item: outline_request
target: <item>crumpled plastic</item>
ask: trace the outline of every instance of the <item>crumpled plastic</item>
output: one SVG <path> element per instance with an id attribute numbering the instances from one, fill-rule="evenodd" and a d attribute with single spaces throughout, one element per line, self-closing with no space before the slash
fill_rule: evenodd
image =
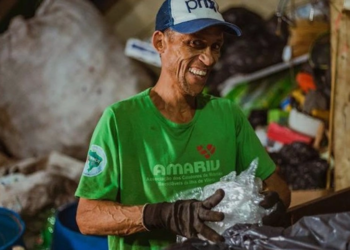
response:
<path id="1" fill-rule="evenodd" d="M 238 223 L 248 223 L 262 225 L 262 218 L 272 212 L 276 208 L 265 209 L 258 204 L 264 199 L 264 196 L 260 193 L 262 189 L 262 180 L 254 176 L 258 165 L 258 157 L 250 164 L 249 168 L 238 175 L 234 171 L 223 177 L 217 182 L 206 186 L 202 188 L 200 187 L 181 192 L 174 196 L 173 201 L 177 200 L 192 199 L 203 200 L 212 195 L 218 189 L 223 189 L 225 192 L 225 196 L 221 202 L 214 208 L 211 210 L 222 212 L 225 214 L 225 219 L 220 222 L 206 222 L 210 227 L 220 234 L 221 234 L 228 228 Z M 178 241 L 184 240 L 180 238 Z"/>
<path id="2" fill-rule="evenodd" d="M 341 213 L 336 213 L 308 216 L 303 217 L 290 227 L 286 228 L 281 227 L 261 226 L 254 224 L 237 224 L 227 229 L 223 234 L 225 241 L 224 243 L 211 244 L 207 241 L 199 239 L 190 239 L 183 242 L 170 246 L 165 250 L 175 250 L 179 249 L 184 250 L 258 250 L 295 250 L 299 249 L 308 250 L 350 250 L 350 212 L 343 212 Z"/>

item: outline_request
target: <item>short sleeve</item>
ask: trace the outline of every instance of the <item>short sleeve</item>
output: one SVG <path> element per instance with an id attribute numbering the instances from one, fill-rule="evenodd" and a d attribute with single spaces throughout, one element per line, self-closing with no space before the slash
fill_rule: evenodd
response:
<path id="1" fill-rule="evenodd" d="M 262 145 L 254 130 L 246 117 L 240 109 L 236 105 L 234 114 L 236 117 L 236 123 L 237 151 L 236 166 L 239 171 L 240 172 L 248 168 L 250 164 L 254 159 L 258 158 L 258 167 L 256 171 L 256 176 L 263 180 L 270 176 L 274 172 L 276 168 L 275 164 L 270 157 L 266 150 Z"/>
<path id="2" fill-rule="evenodd" d="M 118 153 L 118 149 L 117 126 L 114 112 L 113 112 L 112 108 L 107 108 L 103 113 L 93 133 L 90 143 L 89 149 L 87 153 L 87 157 L 81 178 L 77 189 L 75 195 L 79 197 L 90 199 L 95 199 L 116 200 L 119 187 L 118 178 L 119 180 Z"/>

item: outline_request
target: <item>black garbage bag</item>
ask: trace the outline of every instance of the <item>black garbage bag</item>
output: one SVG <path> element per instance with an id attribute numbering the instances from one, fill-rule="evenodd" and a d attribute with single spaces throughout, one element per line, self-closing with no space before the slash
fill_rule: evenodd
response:
<path id="1" fill-rule="evenodd" d="M 283 22 L 281 28 L 281 35 L 276 35 L 277 23 L 277 18 L 273 16 L 267 20 L 265 20 L 258 14 L 243 7 L 233 7 L 223 12 L 224 19 L 237 25 L 242 29 L 242 36 L 239 37 L 230 35 L 225 35 L 225 43 L 222 49 L 222 56 L 211 74 L 208 81 L 208 88 L 210 93 L 216 95 L 218 94 L 217 87 L 227 79 L 237 74 L 247 74 L 277 63 L 282 61 L 282 55 L 283 49 L 287 42 L 289 34 L 287 24 Z"/>
<path id="2" fill-rule="evenodd" d="M 225 42 L 223 50 L 225 51 L 225 48 L 239 39 L 243 38 L 246 39 L 251 38 L 257 32 L 262 29 L 264 29 L 264 25 L 265 21 L 260 15 L 246 8 L 242 7 L 232 7 L 222 12 L 223 18 L 228 22 L 233 23 L 239 27 L 242 31 L 242 35 L 238 38 L 235 36 L 225 34 Z"/>
<path id="3" fill-rule="evenodd" d="M 295 142 L 283 146 L 281 150 L 270 155 L 273 161 L 279 166 L 279 170 L 281 175 L 286 181 L 292 190 L 303 190 L 325 188 L 327 185 L 327 176 L 329 168 L 329 163 L 325 160 L 320 158 L 319 152 L 311 146 L 303 142 Z"/>
<path id="4" fill-rule="evenodd" d="M 331 48 L 330 43 L 331 45 L 330 32 L 321 35 L 316 39 L 310 49 L 310 64 L 313 69 L 313 76 L 316 83 L 317 90 L 321 91 L 329 101 L 331 94 Z"/>
<path id="5" fill-rule="evenodd" d="M 319 152 L 311 146 L 310 145 L 303 142 L 293 142 L 293 143 L 285 145 L 282 148 L 279 152 L 284 164 L 296 165 L 319 158 Z"/>
<path id="6" fill-rule="evenodd" d="M 287 228 L 286 229 L 266 226 L 248 225 L 236 225 L 224 231 L 225 243 L 230 246 L 240 247 L 244 249 L 255 250 L 262 250 L 267 249 L 271 250 L 284 249 L 288 250 L 303 249 L 309 249 L 346 250 L 350 249 L 350 212 L 346 212 L 342 213 L 338 213 L 312 216 L 305 216 L 293 225 Z"/>
<path id="7" fill-rule="evenodd" d="M 184 249 L 189 250 L 234 250 L 238 249 L 249 250 L 295 250 L 299 249 L 310 250 L 350 250 L 350 212 L 338 213 L 310 216 L 305 216 L 291 226 L 286 228 L 281 227 L 261 226 L 254 224 L 237 224 L 227 229 L 223 234 L 226 243 L 214 244 L 210 244 L 206 241 L 197 239 L 190 239 L 182 243 L 175 244 L 166 249 L 170 250 Z"/>
<path id="8" fill-rule="evenodd" d="M 242 250 L 242 248 L 237 246 L 230 246 L 224 243 L 220 243 L 212 244 L 209 242 L 205 240 L 197 239 L 189 239 L 181 243 L 177 243 L 170 246 L 164 249 L 165 250 Z"/>
<path id="9" fill-rule="evenodd" d="M 329 165 L 327 161 L 320 158 L 305 162 L 295 165 L 288 164 L 284 165 L 280 168 L 280 172 L 287 182 L 292 190 L 306 190 L 311 189 L 326 188 L 327 184 L 327 176 Z"/>
<path id="10" fill-rule="evenodd" d="M 300 239 L 291 239 L 286 233 L 288 231 L 281 227 L 262 226 L 245 224 L 243 228 L 241 225 L 236 225 L 229 229 L 224 232 L 225 242 L 229 247 L 241 247 L 242 249 L 253 250 L 261 250 L 294 249 L 319 249 L 316 242 L 312 239 L 304 239 L 300 241 Z"/>
<path id="11" fill-rule="evenodd" d="M 268 122 L 268 110 L 266 109 L 253 109 L 249 114 L 249 115 L 248 119 L 252 127 L 255 129 L 259 126 L 266 126 Z"/>

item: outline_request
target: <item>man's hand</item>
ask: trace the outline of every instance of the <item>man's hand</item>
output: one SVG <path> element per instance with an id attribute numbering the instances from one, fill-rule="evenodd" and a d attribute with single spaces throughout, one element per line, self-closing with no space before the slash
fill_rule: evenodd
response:
<path id="1" fill-rule="evenodd" d="M 270 191 L 266 191 L 261 193 L 264 195 L 264 200 L 260 202 L 260 206 L 261 206 L 266 209 L 272 208 L 272 207 L 276 205 L 276 209 L 273 212 L 266 216 L 262 218 L 263 225 L 274 226 L 284 226 L 286 222 L 286 209 L 277 192 Z"/>
<path id="2" fill-rule="evenodd" d="M 143 221 L 144 225 L 148 230 L 159 229 L 169 229 L 174 233 L 189 238 L 198 238 L 198 233 L 210 241 L 217 242 L 224 241 L 224 238 L 205 224 L 205 221 L 210 221 L 215 222 L 224 220 L 224 213 L 210 210 L 221 202 L 225 194 L 222 189 L 218 189 L 214 194 L 203 201 L 193 200 L 179 200 L 173 203 L 166 203 L 168 202 L 153 204 L 149 204 L 145 205 L 143 213 Z"/>

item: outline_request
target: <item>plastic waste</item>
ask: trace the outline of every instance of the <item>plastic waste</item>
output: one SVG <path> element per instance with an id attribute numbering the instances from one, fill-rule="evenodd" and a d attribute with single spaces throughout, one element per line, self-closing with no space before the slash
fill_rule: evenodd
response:
<path id="1" fill-rule="evenodd" d="M 341 213 L 335 213 L 303 217 L 290 227 L 286 228 L 281 227 L 261 226 L 254 224 L 237 224 L 227 229 L 224 233 L 225 242 L 221 243 L 211 244 L 207 241 L 198 239 L 190 239 L 180 243 L 175 244 L 167 248 L 166 250 L 235 250 L 281 250 L 279 249 L 290 250 L 302 249 L 305 250 L 348 250 L 350 243 L 350 212 L 345 212 Z"/>
<path id="2" fill-rule="evenodd" d="M 253 160 L 248 169 L 237 175 L 235 171 L 233 171 L 220 179 L 220 181 L 203 187 L 203 188 L 200 187 L 181 192 L 174 196 L 173 201 L 183 199 L 192 199 L 203 200 L 213 194 L 216 190 L 222 188 L 225 192 L 225 196 L 221 202 L 212 210 L 222 212 L 225 214 L 225 219 L 220 222 L 206 222 L 209 226 L 220 234 L 221 234 L 228 228 L 237 223 L 243 223 L 262 224 L 262 218 L 272 212 L 276 208 L 268 209 L 264 209 L 258 204 L 263 200 L 264 196 L 260 193 L 262 189 L 262 182 L 260 178 L 255 177 L 255 173 L 258 165 L 258 159 Z M 179 241 L 184 240 L 180 237 Z"/>

